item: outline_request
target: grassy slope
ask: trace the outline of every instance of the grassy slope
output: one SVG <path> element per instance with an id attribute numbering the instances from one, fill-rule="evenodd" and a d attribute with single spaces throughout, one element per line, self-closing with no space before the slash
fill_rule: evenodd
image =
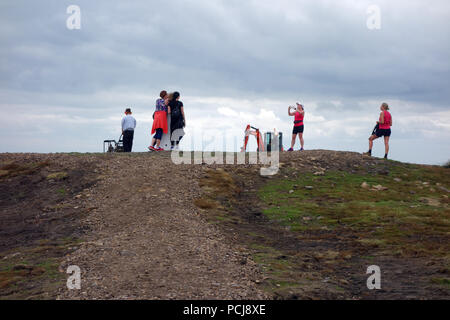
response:
<path id="1" fill-rule="evenodd" d="M 397 251 L 406 250 L 443 255 L 449 252 L 449 244 L 432 243 L 432 238 L 448 235 L 450 224 L 450 211 L 443 206 L 449 203 L 446 192 L 437 186 L 444 177 L 450 178 L 447 169 L 408 167 L 399 165 L 387 176 L 368 176 L 338 172 L 329 172 L 324 177 L 307 174 L 296 180 L 279 180 L 266 185 L 258 194 L 268 207 L 264 212 L 269 218 L 277 221 L 286 226 L 290 226 L 292 231 L 345 228 L 358 232 L 362 237 L 361 242 L 376 243 Z M 376 191 L 360 187 L 365 182 L 371 186 L 381 185 L 389 189 L 382 191 Z M 424 241 L 417 241 L 419 236 Z M 307 190 L 305 186 L 313 186 Z"/>
<path id="2" fill-rule="evenodd" d="M 364 159 L 353 155 L 353 162 L 346 163 L 345 154 L 324 153 L 322 160 L 334 156 L 339 163 L 322 175 L 313 175 L 311 167 L 329 165 L 331 160 L 324 163 L 310 157 L 318 158 L 321 154 L 310 154 L 298 159 L 298 164 L 311 164 L 309 170 L 295 165 L 296 157 L 284 160 L 290 161 L 290 166 L 284 166 L 280 174 L 270 179 L 255 178 L 258 174 L 256 169 L 235 168 L 207 170 L 200 182 L 204 195 L 195 202 L 212 223 L 222 226 L 225 234 L 232 234 L 234 240 L 249 248 L 254 261 L 259 264 L 267 279 L 260 284 L 277 299 L 369 299 L 440 298 L 449 296 L 450 268 L 450 216 L 448 195 L 450 182 L 450 170 L 443 167 L 422 166 L 389 161 L 379 163 L 374 159 Z M 380 264 L 383 268 L 383 292 L 367 291 L 365 268 L 372 264 Z M 375 185 L 384 190 L 373 190 Z"/>
<path id="3" fill-rule="evenodd" d="M 268 182 L 258 193 L 265 205 L 264 214 L 271 220 L 287 228 L 301 240 L 325 232 L 348 235 L 360 244 L 376 248 L 377 255 L 395 256 L 404 258 L 417 257 L 438 259 L 448 266 L 450 261 L 450 243 L 449 239 L 450 219 L 448 192 L 445 187 L 450 183 L 450 170 L 444 168 L 413 165 L 392 162 L 390 172 L 386 175 L 372 175 L 331 171 L 322 176 L 315 176 L 309 173 L 294 179 L 277 179 Z M 290 269 L 281 263 L 269 250 L 260 250 L 256 256 L 256 260 L 266 265 L 275 282 L 288 285 L 289 274 L 282 271 Z M 450 281 L 447 271 L 428 280 L 448 288 Z M 324 252 L 325 259 L 332 260 L 342 253 L 334 251 Z M 371 188 L 378 185 L 389 188 L 383 191 L 376 191 Z M 365 181 L 370 188 L 360 187 Z"/>
<path id="4" fill-rule="evenodd" d="M 59 267 L 61 256 L 73 250 L 73 247 L 78 245 L 82 241 L 78 239 L 67 238 L 56 241 L 43 240 L 38 241 L 34 246 L 16 248 L 0 258 L 0 300 L 9 299 L 52 299 L 56 298 L 57 289 L 63 287 L 66 278 L 65 274 L 60 272 Z M 8 257 L 8 259 L 3 258 Z"/>
<path id="5" fill-rule="evenodd" d="M 58 289 L 64 286 L 67 275 L 58 269 L 63 256 L 75 250 L 82 240 L 71 236 L 48 239 L 44 237 L 37 240 L 24 241 L 23 246 L 11 248 L 0 253 L 0 300 L 15 299 L 55 299 Z M 50 161 L 31 161 L 23 163 L 8 160 L 0 163 L 0 182 L 7 184 L 8 179 L 31 177 L 41 175 L 40 170 L 52 166 Z M 67 172 L 59 171 L 47 175 L 43 180 L 54 180 L 60 187 L 43 192 L 54 193 L 58 196 L 51 198 L 58 203 L 48 207 L 53 213 L 62 214 L 57 211 L 62 210 L 68 206 L 61 203 L 71 197 L 69 186 L 60 183 L 69 176 Z M 4 201 L 3 205 L 14 203 L 24 203 L 30 200 L 33 192 L 18 189 L 12 198 Z M 29 225 L 24 226 L 24 232 L 31 236 L 34 226 L 42 223 L 42 218 L 38 216 L 31 222 L 27 221 Z M 66 224 L 65 220 L 59 221 L 52 219 L 53 224 Z M 12 231 L 6 230 L 0 230 L 6 234 Z M 23 180 L 26 184 L 30 183 L 29 180 Z"/>

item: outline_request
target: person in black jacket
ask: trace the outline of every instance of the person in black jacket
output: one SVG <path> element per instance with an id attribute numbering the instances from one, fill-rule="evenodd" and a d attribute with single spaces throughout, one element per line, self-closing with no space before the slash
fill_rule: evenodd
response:
<path id="1" fill-rule="evenodd" d="M 186 125 L 183 102 L 179 101 L 180 96 L 180 92 L 174 92 L 171 99 L 169 103 L 171 122 L 170 128 L 171 130 L 171 149 L 178 149 L 178 145 L 185 133 L 183 129 Z"/>

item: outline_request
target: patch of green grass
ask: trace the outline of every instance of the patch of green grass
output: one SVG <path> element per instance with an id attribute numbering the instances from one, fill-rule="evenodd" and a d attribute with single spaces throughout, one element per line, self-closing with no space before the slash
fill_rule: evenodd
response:
<path id="1" fill-rule="evenodd" d="M 26 164 L 21 164 L 13 162 L 11 162 L 3 163 L 0 167 L 0 178 L 5 177 L 12 177 L 20 175 L 27 175 L 32 174 L 39 170 L 40 169 L 49 165 L 49 161 L 46 161 L 42 162 L 38 162 Z"/>
<path id="2" fill-rule="evenodd" d="M 432 278 L 431 282 L 435 284 L 436 284 L 444 286 L 448 288 L 450 288 L 450 278 Z"/>
<path id="3" fill-rule="evenodd" d="M 52 180 L 62 180 L 67 178 L 68 177 L 68 173 L 66 172 L 58 172 L 50 174 L 47 177 L 47 179 Z"/>
<path id="4" fill-rule="evenodd" d="M 447 188 L 450 184 L 450 171 L 441 167 L 411 165 L 393 162 L 387 175 L 371 174 L 354 174 L 336 171 L 327 173 L 323 176 L 315 176 L 311 174 L 304 174 L 298 178 L 270 180 L 259 192 L 259 196 L 265 205 L 264 214 L 270 219 L 277 222 L 295 232 L 327 230 L 338 229 L 356 234 L 358 243 L 370 246 L 387 247 L 397 247 L 424 254 L 432 253 L 441 255 L 450 250 L 448 231 L 450 227 L 450 213 L 446 191 L 439 187 Z M 377 191 L 372 189 L 376 185 L 386 186 L 387 190 Z M 368 184 L 370 188 L 361 188 L 364 182 Z"/>
<path id="5" fill-rule="evenodd" d="M 336 290 L 341 292 L 345 292 L 345 289 L 341 287 L 336 285 L 334 288 Z"/>
<path id="6" fill-rule="evenodd" d="M 273 280 L 269 281 L 270 285 L 274 286 L 274 287 L 282 289 L 294 287 L 297 287 L 299 284 L 295 282 L 291 281 L 279 280 Z"/>
<path id="7" fill-rule="evenodd" d="M 55 240 L 43 239 L 36 241 L 35 246 L 27 247 L 19 247 L 7 252 L 2 253 L 2 257 L 0 260 L 0 300 L 5 299 L 26 299 L 30 298 L 34 299 L 49 298 L 55 297 L 57 291 L 61 286 L 66 276 L 58 270 L 59 264 L 62 257 L 73 250 L 73 247 L 78 245 L 83 240 L 70 237 Z"/>
<path id="8" fill-rule="evenodd" d="M 360 239 L 359 241 L 360 243 L 372 246 L 380 246 L 385 244 L 386 242 L 385 240 L 381 239 Z"/>
<path id="9" fill-rule="evenodd" d="M 43 261 L 36 265 L 39 267 L 45 270 L 45 276 L 48 278 L 58 279 L 61 275 L 58 270 L 58 265 L 59 267 L 58 260 L 53 258 L 52 259 L 48 259 Z"/>
<path id="10" fill-rule="evenodd" d="M 361 256 L 361 258 L 367 260 L 372 261 L 376 258 L 373 256 Z"/>
<path id="11" fill-rule="evenodd" d="M 28 292 L 27 283 L 42 283 L 46 284 L 61 280 L 63 276 L 58 272 L 58 260 L 54 258 L 50 258 L 48 259 L 41 259 L 41 262 L 34 264 L 30 264 L 23 261 L 14 264 L 2 265 L 0 271 L 0 289 L 5 290 L 12 290 L 13 294 L 17 294 L 25 297 L 33 292 Z M 21 292 L 14 293 L 14 288 L 16 288 Z M 14 296 L 10 297 L 14 299 Z"/>

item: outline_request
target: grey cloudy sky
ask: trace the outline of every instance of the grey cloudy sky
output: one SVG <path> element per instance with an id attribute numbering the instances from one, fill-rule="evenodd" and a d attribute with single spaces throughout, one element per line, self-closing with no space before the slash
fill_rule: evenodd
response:
<path id="1" fill-rule="evenodd" d="M 375 1 L 356 0 L 266 1 L 213 0 L 209 1 L 60 1 L 1 1 L 0 6 L 0 107 L 3 112 L 0 122 L 1 152 L 100 152 L 105 138 L 118 138 L 122 113 L 126 106 L 131 106 L 138 121 L 134 151 L 144 151 L 149 143 L 154 103 L 160 90 L 180 90 L 187 114 L 187 133 L 183 149 L 223 149 L 224 138 L 227 151 L 241 145 L 245 126 L 249 123 L 266 131 L 276 128 L 285 133 L 287 148 L 293 120 L 287 116 L 287 106 L 301 100 L 306 106 L 305 134 L 306 148 L 363 151 L 367 150 L 367 139 L 379 114 L 379 106 L 384 100 L 390 104 L 394 119 L 391 158 L 404 161 L 439 164 L 449 159 L 450 117 L 450 4 L 447 0 L 421 1 L 417 0 Z M 68 30 L 66 8 L 73 3 L 81 7 L 81 30 Z M 381 10 L 381 30 L 369 30 L 365 24 L 369 16 L 366 11 L 370 5 L 378 5 Z M 374 153 L 383 156 L 382 141 L 376 141 Z"/>

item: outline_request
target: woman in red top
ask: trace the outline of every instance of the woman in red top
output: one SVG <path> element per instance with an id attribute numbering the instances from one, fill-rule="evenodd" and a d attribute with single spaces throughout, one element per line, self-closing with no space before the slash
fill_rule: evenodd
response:
<path id="1" fill-rule="evenodd" d="M 304 151 L 304 141 L 303 136 L 304 128 L 304 124 L 303 122 L 305 113 L 303 105 L 296 103 L 297 104 L 297 108 L 296 108 L 289 106 L 288 111 L 289 116 L 295 116 L 293 133 L 292 135 L 291 148 L 287 151 L 293 151 L 293 149 L 297 135 L 299 136 L 301 147 L 300 151 Z M 295 110 L 294 112 L 291 112 L 291 108 Z"/>
<path id="2" fill-rule="evenodd" d="M 383 136 L 385 145 L 385 155 L 384 157 L 386 160 L 389 152 L 389 140 L 391 135 L 392 117 L 389 111 L 389 107 L 387 103 L 383 103 L 380 108 L 381 112 L 379 120 L 373 134 L 369 139 L 369 150 L 367 154 L 371 156 L 372 153 L 373 141 Z"/>

